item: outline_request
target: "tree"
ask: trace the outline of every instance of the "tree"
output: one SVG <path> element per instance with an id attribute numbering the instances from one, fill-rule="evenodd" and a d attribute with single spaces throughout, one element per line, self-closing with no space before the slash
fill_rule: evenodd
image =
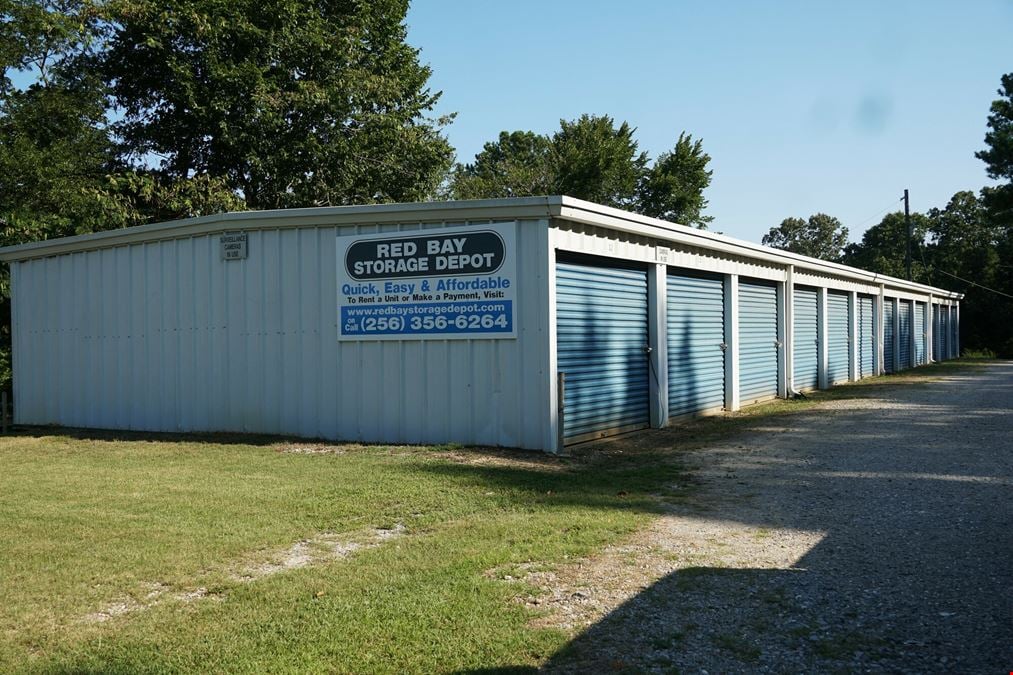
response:
<path id="1" fill-rule="evenodd" d="M 1003 272 L 1001 250 L 1005 230 L 994 222 L 983 200 L 970 191 L 955 193 L 944 209 L 933 208 L 928 212 L 930 244 L 927 254 L 929 258 L 932 284 L 966 294 L 961 304 L 962 342 L 965 348 L 987 348 L 1006 353 L 1013 347 L 1009 328 L 1013 315 L 1013 306 L 1003 297 L 981 287 L 997 289 L 1008 286 L 1008 273 Z"/>
<path id="2" fill-rule="evenodd" d="M 705 228 L 714 217 L 701 215 L 708 202 L 702 194 L 709 185 L 713 171 L 706 169 L 711 157 L 702 151 L 702 141 L 697 139 L 694 143 L 691 134 L 681 133 L 674 149 L 659 156 L 653 165 L 642 176 L 637 192 L 637 211 L 645 215 L 687 225 Z"/>
<path id="3" fill-rule="evenodd" d="M 702 150 L 702 142 L 682 132 L 675 148 L 662 154 L 652 166 L 646 153 L 639 151 L 633 128 L 625 121 L 617 126 L 612 117 L 585 115 L 573 121 L 561 120 L 559 130 L 550 137 L 527 131 L 501 132 L 498 141 L 485 144 L 473 163 L 456 166 L 451 175 L 447 192 L 453 198 L 464 199 L 563 194 L 671 221 L 703 228 L 713 219 L 701 213 L 708 203 L 702 193 L 710 184 L 712 172 L 706 168 L 711 158 Z"/>
<path id="4" fill-rule="evenodd" d="M 58 77 L 66 78 L 72 70 L 66 66 L 92 50 L 103 35 L 106 24 L 102 7 L 90 0 L 0 0 L 0 96 L 7 94 L 13 87 L 10 75 L 14 72 L 32 70 L 41 86 L 48 86 Z"/>
<path id="5" fill-rule="evenodd" d="M 847 243 L 848 231 L 838 219 L 822 213 L 817 213 L 804 220 L 800 218 L 785 218 L 779 226 L 770 229 L 762 239 L 762 244 L 776 248 L 816 258 L 833 261 L 840 261 L 844 248 Z"/>
<path id="6" fill-rule="evenodd" d="M 496 198 L 500 197 L 545 195 L 552 191 L 553 177 L 550 155 L 552 144 L 551 138 L 528 131 L 502 132 L 497 141 L 485 144 L 473 163 L 456 166 L 451 177 L 453 196 L 458 199 Z"/>
<path id="7" fill-rule="evenodd" d="M 42 2 L 35 0 L 7 0 L 0 5 L 0 176 L 0 215 L 2 244 L 14 244 L 37 239 L 83 233 L 133 223 L 132 207 L 107 189 L 106 176 L 117 168 L 116 149 L 106 126 L 105 89 L 99 81 L 79 65 L 92 52 L 104 31 L 101 11 L 94 3 L 77 0 Z M 16 71 L 32 73 L 35 80 L 22 89 L 14 86 L 10 76 Z"/>
<path id="8" fill-rule="evenodd" d="M 92 3 L 72 1 L 0 0 L 0 245 L 10 245 L 132 223 L 130 206 L 106 189 L 105 178 L 115 164 L 115 149 L 106 129 L 104 90 L 100 82 L 75 66 L 92 47 L 100 34 L 101 22 Z M 6 388 L 10 381 L 10 310 L 8 270 L 5 265 L 0 273 L 0 387 Z M 35 81 L 24 87 L 16 87 L 11 76 L 16 72 L 32 72 Z"/>
<path id="9" fill-rule="evenodd" d="M 120 0 L 108 48 L 92 59 L 124 116 L 115 126 L 125 153 L 136 163 L 156 156 L 160 178 L 169 183 L 202 175 L 223 179 L 254 208 L 268 208 L 420 200 L 434 193 L 450 164 L 453 152 L 440 130 L 449 120 L 426 119 L 440 96 L 426 88 L 431 70 L 418 62 L 418 51 L 405 43 L 407 0 L 341 1 L 310 4 L 301 0 L 237 0 L 231 3 L 208 0 Z"/>
<path id="10" fill-rule="evenodd" d="M 594 116 L 585 114 L 575 121 L 560 121 L 561 128 L 552 138 L 551 156 L 554 169 L 553 191 L 559 193 L 617 208 L 626 208 L 634 205 L 636 189 L 648 162 L 646 153 L 638 152 L 638 144 L 633 138 L 634 129 L 625 121 L 617 128 L 610 116 Z"/>
<path id="11" fill-rule="evenodd" d="M 976 153 L 976 157 L 985 162 L 988 177 L 1005 183 L 988 191 L 986 198 L 995 215 L 1009 215 L 1013 210 L 1013 72 L 1001 76 L 1001 87 L 997 92 L 1000 97 L 991 104 L 987 125 L 989 129 L 985 137 L 985 142 L 988 148 Z M 1009 216 L 1005 221 L 1013 223 L 1013 216 Z"/>
<path id="12" fill-rule="evenodd" d="M 846 246 L 841 262 L 868 271 L 900 278 L 906 278 L 906 248 L 907 226 L 903 212 L 893 212 L 884 216 L 880 223 L 869 228 L 863 235 L 861 242 Z M 916 212 L 911 214 L 912 234 L 912 275 L 915 281 L 927 282 L 927 275 L 925 267 L 925 238 L 930 224 L 925 215 Z"/>

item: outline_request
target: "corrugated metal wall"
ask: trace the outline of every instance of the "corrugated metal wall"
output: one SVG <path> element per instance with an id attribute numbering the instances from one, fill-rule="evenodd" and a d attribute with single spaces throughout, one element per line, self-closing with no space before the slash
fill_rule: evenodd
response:
<path id="1" fill-rule="evenodd" d="M 830 291 L 827 295 L 828 331 L 827 367 L 828 369 L 827 380 L 830 385 L 848 380 L 850 372 L 850 359 L 851 355 L 849 331 L 849 295 Z"/>
<path id="2" fill-rule="evenodd" d="M 752 401 L 777 395 L 779 362 L 778 335 L 777 294 L 776 286 L 759 282 L 739 280 L 739 326 L 740 342 L 739 346 L 740 368 L 739 386 L 741 403 L 746 404 Z"/>
<path id="3" fill-rule="evenodd" d="M 819 298 L 817 289 L 795 287 L 794 296 L 793 341 L 794 345 L 793 374 L 794 386 L 796 390 L 817 389 L 819 381 L 819 335 L 818 314 Z"/>
<path id="4" fill-rule="evenodd" d="M 63 255 L 12 264 L 15 294 L 15 394 L 17 423 L 167 431 L 241 431 L 382 442 L 457 442 L 537 448 L 553 447 L 549 394 L 547 221 L 527 221 L 518 226 L 517 340 L 337 341 L 336 227 L 249 230 L 248 260 L 220 261 L 218 234 Z M 341 235 L 422 229 L 418 224 L 340 227 Z"/>
<path id="5" fill-rule="evenodd" d="M 874 375 L 874 359 L 876 344 L 874 319 L 875 315 L 874 306 L 874 297 L 861 295 L 858 298 L 858 320 L 859 342 L 858 346 L 859 364 L 859 378 L 868 377 Z"/>
<path id="6" fill-rule="evenodd" d="M 894 342 L 895 334 L 895 325 L 894 321 L 895 315 L 893 301 L 891 298 L 884 298 L 883 309 L 884 325 L 883 329 L 884 351 L 884 372 L 889 373 L 894 372 L 896 368 L 895 361 L 895 347 Z"/>
<path id="7" fill-rule="evenodd" d="M 559 371 L 565 373 L 564 404 L 564 440 L 570 442 L 648 426 L 650 422 L 649 399 L 649 362 L 644 349 L 648 342 L 647 270 L 627 269 L 560 261 L 556 266 L 557 355 Z"/>
<path id="8" fill-rule="evenodd" d="M 899 369 L 911 368 L 912 364 L 912 338 L 913 334 L 912 317 L 912 306 L 910 301 L 901 300 L 899 304 Z"/>
<path id="9" fill-rule="evenodd" d="M 718 307 L 720 274 L 739 275 L 739 399 L 743 405 L 778 394 L 779 360 L 778 292 L 774 283 L 790 277 L 779 265 L 673 243 L 662 258 L 664 239 L 557 219 L 530 220 L 518 224 L 517 339 L 337 341 L 336 236 L 458 227 L 469 223 L 285 227 L 252 216 L 236 228 L 247 230 L 249 259 L 226 262 L 219 260 L 218 233 L 12 262 L 16 420 L 20 423 L 170 431 L 241 431 L 381 442 L 455 442 L 538 448 L 555 448 L 551 398 L 556 372 L 569 370 L 565 330 L 566 313 L 547 292 L 557 271 L 550 267 L 550 249 L 633 260 L 643 267 L 668 264 L 669 288 L 650 287 L 669 303 L 669 314 L 637 327 L 638 371 L 624 390 L 638 405 L 633 426 L 647 425 L 649 364 L 642 351 L 649 329 L 673 336 L 665 352 L 668 368 L 655 376 L 666 384 L 671 416 L 723 406 L 724 357 L 719 355 L 725 306 Z M 796 388 L 815 387 L 818 355 L 814 290 L 797 288 L 794 327 Z M 841 277 L 798 274 L 807 283 L 868 294 L 873 288 Z M 956 345 L 956 314 L 940 311 L 940 356 Z M 893 342 L 888 298 L 885 348 L 889 367 Z M 609 285 L 608 311 L 614 314 L 616 287 Z M 864 339 L 859 347 L 862 373 L 867 370 Z M 561 329 L 560 343 L 549 344 L 555 330 Z M 569 399 L 571 417 L 581 405 Z M 566 393 L 574 396 L 573 372 Z M 554 312 L 561 325 L 549 325 Z"/>
<path id="10" fill-rule="evenodd" d="M 719 408 L 724 405 L 725 385 L 724 316 L 724 286 L 722 277 L 690 276 L 669 268 L 667 275 L 667 323 L 668 401 L 669 415 L 673 417 Z"/>

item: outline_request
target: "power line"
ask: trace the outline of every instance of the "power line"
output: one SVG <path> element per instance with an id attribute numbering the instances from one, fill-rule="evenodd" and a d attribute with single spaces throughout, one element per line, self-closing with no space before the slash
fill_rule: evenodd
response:
<path id="1" fill-rule="evenodd" d="M 892 201 L 886 206 L 874 214 L 853 226 L 856 229 L 860 228 L 869 222 L 881 216 L 892 209 L 898 202 L 903 201 L 903 197 L 899 199 Z"/>
<path id="2" fill-rule="evenodd" d="M 1008 294 L 985 286 L 950 273 L 944 270 L 936 268 L 935 270 L 953 278 L 982 289 L 1008 298 L 1013 299 L 1013 295 Z"/>

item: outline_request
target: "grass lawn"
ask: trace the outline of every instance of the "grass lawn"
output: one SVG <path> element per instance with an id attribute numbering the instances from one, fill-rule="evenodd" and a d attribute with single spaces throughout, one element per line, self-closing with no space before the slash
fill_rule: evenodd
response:
<path id="1" fill-rule="evenodd" d="M 188 670 L 235 671 L 423 672 L 535 666 L 566 644 L 567 634 L 530 625 L 533 610 L 513 599 L 531 590 L 496 578 L 529 561 L 548 565 L 591 553 L 640 527 L 662 510 L 666 486 L 684 474 L 685 448 L 734 433 L 766 416 L 798 412 L 826 399 L 872 395 L 895 382 L 925 379 L 963 366 L 952 362 L 815 394 L 807 401 L 777 402 L 745 412 L 601 444 L 577 457 L 559 459 L 536 454 L 445 448 L 335 446 L 340 452 L 300 453 L 276 439 L 24 431 L 0 439 L 0 671 L 156 672 Z M 300 541 L 317 542 L 325 532 L 329 540 L 367 544 L 345 556 L 289 569 L 270 566 Z M 242 576 L 249 569 L 271 570 L 250 581 Z M 380 540 L 375 528 L 404 533 Z"/>

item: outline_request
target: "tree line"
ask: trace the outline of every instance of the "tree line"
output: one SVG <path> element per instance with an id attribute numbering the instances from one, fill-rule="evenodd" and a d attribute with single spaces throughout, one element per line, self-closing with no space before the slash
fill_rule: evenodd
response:
<path id="1" fill-rule="evenodd" d="M 960 311 L 962 347 L 969 350 L 992 352 L 1004 357 L 1013 357 L 1013 73 L 1001 76 L 1001 86 L 988 114 L 984 149 L 974 154 L 985 163 L 986 173 L 997 185 L 956 192 L 944 206 L 910 214 L 912 234 L 911 263 L 911 280 L 966 294 Z M 787 218 L 763 236 L 763 244 L 900 278 L 906 278 L 907 223 L 903 211 L 897 210 L 884 216 L 881 221 L 864 232 L 861 241 L 848 244 L 848 229 L 837 219 L 822 212 L 806 218 Z"/>
<path id="2" fill-rule="evenodd" d="M 634 126 L 607 116 L 587 114 L 561 122 L 554 134 L 504 130 L 469 162 L 459 163 L 445 133 L 454 116 L 434 114 L 441 93 L 430 90 L 431 71 L 406 41 L 408 0 L 334 0 L 320 4 L 289 0 L 0 0 L 0 246 L 224 211 L 449 199 L 564 194 L 696 227 L 708 226 L 704 193 L 713 175 L 701 140 L 681 131 L 670 149 L 653 159 L 639 148 Z M 944 287 L 967 288 L 938 278 L 941 270 L 999 284 L 1008 236 L 999 224 L 996 189 L 978 195 L 961 193 L 942 212 L 916 216 L 928 239 L 918 246 L 919 278 Z M 819 214 L 806 220 L 788 219 L 764 241 L 785 248 L 808 246 L 803 252 L 895 274 L 894 215 L 870 230 L 861 244 L 847 246 L 830 218 Z M 993 105 L 986 160 L 993 177 L 1010 183 L 1010 85 L 1005 77 L 1005 98 Z M 9 284 L 6 269 L 0 276 L 0 387 L 9 383 Z M 994 261 L 979 249 L 992 236 Z"/>

